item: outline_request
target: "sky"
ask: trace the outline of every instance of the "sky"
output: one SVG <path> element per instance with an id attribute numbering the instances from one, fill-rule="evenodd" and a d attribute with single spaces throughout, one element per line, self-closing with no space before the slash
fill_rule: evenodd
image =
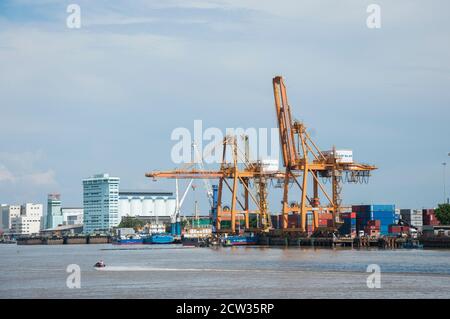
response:
<path id="1" fill-rule="evenodd" d="M 450 45 L 449 2 L 444 0 L 400 0 L 396 1 L 332 0 L 290 1 L 250 0 L 171 0 L 167 1 L 61 0 L 0 0 L 0 203 L 46 202 L 46 193 L 61 192 L 63 206 L 82 206 L 82 179 L 103 171 L 121 177 L 121 189 L 174 189 L 174 181 L 152 181 L 144 176 L 147 171 L 172 169 L 177 166 L 171 159 L 171 132 L 178 127 L 193 129 L 194 120 L 202 120 L 204 127 L 230 128 L 243 127 L 269 128 L 276 127 L 271 79 L 276 75 L 282 75 L 286 83 L 293 116 L 306 124 L 315 142 L 324 150 L 333 146 L 353 150 L 355 160 L 378 166 L 368 185 L 344 185 L 344 203 L 393 203 L 402 208 L 433 207 L 444 199 L 444 179 L 443 162 L 450 162 Z M 366 24 L 368 4 L 377 3 L 381 9 L 381 29 L 369 29 Z M 81 7 L 81 29 L 67 28 L 67 6 L 74 3 Z M 272 209 L 281 209 L 279 194 L 274 192 L 270 199 Z M 196 195 L 205 209 L 206 197 L 201 190 L 201 180 Z M 450 168 L 446 169 L 447 198 L 450 195 Z M 190 194 L 186 205 L 190 208 L 195 194 Z"/>

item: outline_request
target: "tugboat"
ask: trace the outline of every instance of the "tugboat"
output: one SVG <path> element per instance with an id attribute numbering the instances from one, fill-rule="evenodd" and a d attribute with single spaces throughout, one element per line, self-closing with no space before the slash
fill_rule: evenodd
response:
<path id="1" fill-rule="evenodd" d="M 146 244 L 170 244 L 174 242 L 175 240 L 174 236 L 170 234 L 166 233 L 162 233 L 160 234 L 154 234 L 143 239 L 143 243 Z"/>
<path id="2" fill-rule="evenodd" d="M 223 246 L 232 246 L 251 245 L 256 245 L 257 243 L 257 237 L 253 235 L 231 235 L 233 236 L 228 236 L 224 238 L 223 239 Z"/>
<path id="3" fill-rule="evenodd" d="M 135 235 L 129 236 L 122 236 L 118 238 L 115 238 L 112 243 L 114 244 L 121 245 L 139 244 L 143 244 L 143 239 L 140 235 L 136 234 Z"/>
<path id="4" fill-rule="evenodd" d="M 182 240 L 182 244 L 183 246 L 194 247 L 206 247 L 210 244 L 208 244 L 208 240 L 207 238 L 197 237 L 187 237 L 183 236 Z"/>

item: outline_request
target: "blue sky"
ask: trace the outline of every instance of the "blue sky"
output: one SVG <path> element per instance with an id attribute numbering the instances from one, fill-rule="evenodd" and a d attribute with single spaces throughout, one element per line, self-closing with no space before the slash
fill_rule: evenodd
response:
<path id="1" fill-rule="evenodd" d="M 95 173 L 106 172 L 121 177 L 121 188 L 174 188 L 171 181 L 152 182 L 143 176 L 149 170 L 174 168 L 170 155 L 172 130 L 177 127 L 192 128 L 194 119 L 202 119 L 204 125 L 224 129 L 228 127 L 276 127 L 271 80 L 278 73 L 285 77 L 294 116 L 305 121 L 317 143 L 325 150 L 332 146 L 353 149 L 356 160 L 379 166 L 368 185 L 344 187 L 344 203 L 394 203 L 403 207 L 432 207 L 443 199 L 442 161 L 450 162 L 450 125 L 450 50 L 448 14 L 450 7 L 449 1 L 255 1 L 216 0 L 212 1 L 61 1 L 1 0 L 0 9 L 0 203 L 45 202 L 47 192 L 60 192 L 65 206 L 82 204 L 81 180 Z M 371 2 L 381 5 L 382 29 L 368 29 L 366 8 Z M 67 6 L 72 2 L 81 6 L 81 29 L 66 28 Z M 280 209 L 275 194 L 271 199 L 273 209 Z M 450 190 L 450 171 L 446 181 Z"/>

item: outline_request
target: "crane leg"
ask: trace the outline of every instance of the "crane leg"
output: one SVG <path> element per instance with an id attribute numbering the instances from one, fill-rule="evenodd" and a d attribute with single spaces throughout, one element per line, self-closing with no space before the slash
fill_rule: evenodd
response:
<path id="1" fill-rule="evenodd" d="M 218 232 L 221 228 L 222 207 L 222 201 L 223 183 L 223 178 L 220 178 L 219 181 L 218 191 L 217 206 L 216 228 L 216 229 Z"/>
<path id="2" fill-rule="evenodd" d="M 282 229 L 286 229 L 288 226 L 288 199 L 289 183 L 290 173 L 288 169 L 286 169 L 285 177 L 284 182 L 283 202 L 282 213 Z"/>

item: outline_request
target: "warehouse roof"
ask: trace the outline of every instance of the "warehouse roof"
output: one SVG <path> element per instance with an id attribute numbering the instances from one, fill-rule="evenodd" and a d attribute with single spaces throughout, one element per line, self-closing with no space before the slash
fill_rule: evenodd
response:
<path id="1" fill-rule="evenodd" d="M 146 195 L 155 196 L 155 195 L 160 196 L 173 196 L 173 192 L 162 190 L 119 190 L 119 195 L 124 196 L 129 195 L 127 196 L 138 195 L 142 196 Z"/>

